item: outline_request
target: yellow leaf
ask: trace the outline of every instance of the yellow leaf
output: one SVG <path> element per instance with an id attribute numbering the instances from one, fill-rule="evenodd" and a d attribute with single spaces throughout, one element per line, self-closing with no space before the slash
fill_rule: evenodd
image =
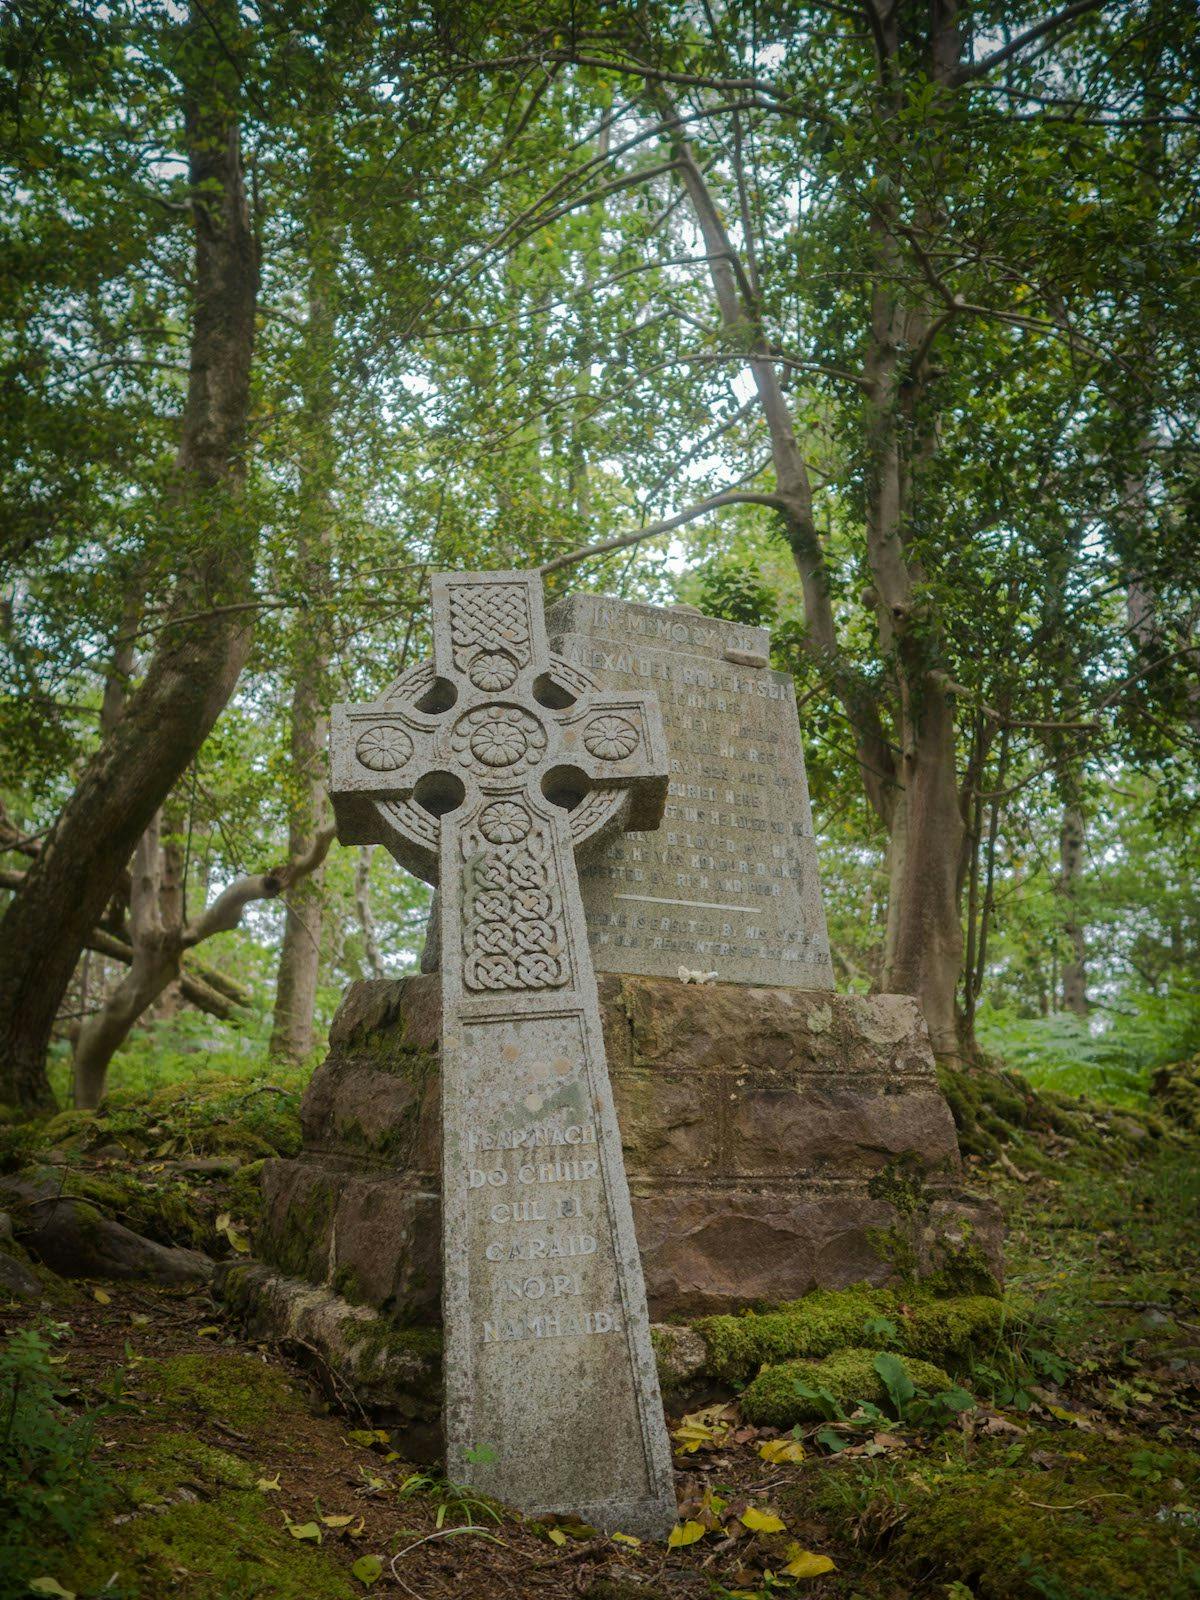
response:
<path id="1" fill-rule="evenodd" d="M 680 1426 L 673 1434 L 680 1452 L 693 1453 L 703 1448 L 719 1448 L 726 1440 L 732 1428 L 732 1420 L 728 1406 L 716 1405 L 684 1416 Z"/>
<path id="2" fill-rule="evenodd" d="M 96 1302 L 102 1305 L 107 1305 L 111 1303 L 111 1296 L 104 1290 L 94 1286 L 92 1293 Z"/>
<path id="3" fill-rule="evenodd" d="M 256 1486 L 259 1491 L 264 1493 L 273 1492 L 279 1492 L 281 1488 L 280 1476 L 278 1473 L 272 1478 L 263 1477 L 257 1480 Z"/>
<path id="4" fill-rule="evenodd" d="M 223 1331 L 218 1325 L 207 1325 L 196 1330 L 197 1336 L 202 1338 L 219 1336 Z"/>
<path id="5" fill-rule="evenodd" d="M 671 1531 L 668 1538 L 668 1547 L 676 1548 L 693 1544 L 703 1537 L 706 1530 L 703 1524 L 694 1520 L 689 1520 L 677 1525 Z"/>
<path id="6" fill-rule="evenodd" d="M 314 1521 L 301 1524 L 288 1520 L 286 1524 L 289 1532 L 294 1539 L 301 1540 L 309 1540 L 321 1543 L 322 1535 L 319 1525 Z"/>
<path id="7" fill-rule="evenodd" d="M 830 1557 L 805 1550 L 794 1544 L 788 1551 L 789 1560 L 782 1570 L 787 1575 L 797 1578 L 811 1578 L 836 1570 L 836 1565 Z"/>
<path id="8" fill-rule="evenodd" d="M 1068 1423 L 1081 1430 L 1092 1431 L 1093 1425 L 1090 1420 L 1083 1416 L 1056 1405 L 1048 1405 L 1047 1409 L 1051 1416 L 1062 1422 Z"/>
<path id="9" fill-rule="evenodd" d="M 629 1535 L 618 1531 L 611 1535 L 612 1541 L 634 1548 L 639 1548 L 642 1542 L 638 1537 Z"/>
<path id="10" fill-rule="evenodd" d="M 559 1546 L 564 1546 L 567 1542 L 567 1535 L 560 1529 L 556 1527 L 551 1527 L 547 1529 L 547 1536 L 553 1543 Z"/>
<path id="11" fill-rule="evenodd" d="M 28 1590 L 35 1595 L 52 1597 L 52 1600 L 76 1600 L 75 1593 L 63 1587 L 53 1577 L 43 1576 L 28 1581 Z"/>
<path id="12" fill-rule="evenodd" d="M 777 1515 L 751 1507 L 742 1513 L 740 1520 L 751 1531 L 762 1533 L 773 1533 L 785 1531 L 786 1525 Z"/>
<path id="13" fill-rule="evenodd" d="M 759 1447 L 758 1455 L 770 1463 L 797 1462 L 804 1460 L 806 1453 L 802 1444 L 797 1440 L 785 1437 L 764 1442 Z"/>
<path id="14" fill-rule="evenodd" d="M 354 1521 L 354 1514 L 322 1514 L 321 1521 L 325 1526 L 335 1530 L 347 1527 Z"/>

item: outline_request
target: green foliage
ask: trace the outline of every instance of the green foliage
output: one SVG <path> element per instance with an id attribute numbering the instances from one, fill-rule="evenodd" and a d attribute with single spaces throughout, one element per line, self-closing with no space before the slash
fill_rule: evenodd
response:
<path id="1" fill-rule="evenodd" d="M 985 1049 L 1024 1075 L 1036 1089 L 1048 1089 L 1130 1107 L 1146 1107 L 1150 1075 L 1161 1063 L 1191 1052 L 1200 1036 L 1200 1012 L 1194 996 L 1182 988 L 1160 996 L 1142 995 L 1134 1008 L 1098 1020 L 1064 1013 L 1032 1017 L 988 1007 L 979 1017 L 979 1039 Z"/>
<path id="2" fill-rule="evenodd" d="M 0 1348 L 0 1598 L 10 1600 L 27 1594 L 26 1581 L 44 1572 L 60 1548 L 76 1541 L 98 1511 L 108 1489 L 108 1479 L 93 1458 L 94 1424 L 91 1416 L 77 1416 L 62 1403 L 68 1387 L 63 1383 L 53 1343 L 64 1334 L 61 1326 L 50 1325 L 42 1330 L 30 1328 L 11 1334 Z"/>

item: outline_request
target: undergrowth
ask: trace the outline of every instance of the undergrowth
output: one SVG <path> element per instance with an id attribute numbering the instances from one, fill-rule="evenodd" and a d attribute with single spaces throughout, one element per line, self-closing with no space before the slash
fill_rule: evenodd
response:
<path id="1" fill-rule="evenodd" d="M 94 1429 L 92 1417 L 74 1415 L 63 1402 L 69 1387 L 63 1382 L 53 1344 L 66 1333 L 62 1324 L 14 1332 L 0 1348 L 0 1600 L 14 1600 L 27 1594 L 29 1580 L 43 1574 L 50 1554 L 74 1543 L 93 1519 L 109 1488 L 105 1474 L 93 1459 Z"/>

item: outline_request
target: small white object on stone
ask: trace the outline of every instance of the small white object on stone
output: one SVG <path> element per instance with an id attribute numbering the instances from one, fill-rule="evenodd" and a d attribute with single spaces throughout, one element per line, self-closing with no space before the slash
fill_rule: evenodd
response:
<path id="1" fill-rule="evenodd" d="M 681 965 L 678 969 L 678 975 L 681 981 L 685 983 L 707 984 L 715 982 L 719 973 L 715 970 L 707 972 L 689 969 Z"/>

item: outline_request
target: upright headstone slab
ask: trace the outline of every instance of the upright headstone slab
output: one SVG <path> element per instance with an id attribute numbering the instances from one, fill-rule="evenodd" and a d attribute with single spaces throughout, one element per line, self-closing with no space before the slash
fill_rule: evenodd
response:
<path id="1" fill-rule="evenodd" d="M 552 644 L 561 655 L 611 690 L 653 690 L 662 710 L 670 767 L 669 797 L 662 826 L 654 835 L 615 836 L 580 863 L 581 884 L 594 964 L 598 970 L 632 975 L 676 976 L 680 967 L 717 971 L 719 981 L 810 989 L 834 988 L 794 689 L 789 675 L 769 669 L 769 631 L 706 617 L 689 609 L 661 608 L 580 593 L 555 602 L 546 616 Z"/>
<path id="2" fill-rule="evenodd" d="M 376 704 L 334 707 L 331 734 L 334 807 L 343 843 L 383 842 L 401 863 L 439 886 L 442 1020 L 444 1375 L 448 1474 L 529 1512 L 576 1512 L 602 1528 L 663 1535 L 676 1519 L 668 1448 L 642 1282 L 573 853 L 609 831 L 658 825 L 667 783 L 664 737 L 654 696 L 639 689 L 600 689 L 588 674 L 549 654 L 537 574 L 438 574 L 432 585 L 434 659 L 403 675 Z"/>

